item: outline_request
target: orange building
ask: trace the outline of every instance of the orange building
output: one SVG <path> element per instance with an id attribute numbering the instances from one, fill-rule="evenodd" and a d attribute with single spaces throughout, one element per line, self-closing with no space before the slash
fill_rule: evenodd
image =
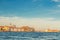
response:
<path id="1" fill-rule="evenodd" d="M 5 32 L 9 31 L 9 26 L 4 26 L 3 29 L 4 33 Z"/>
<path id="2" fill-rule="evenodd" d="M 34 31 L 34 29 L 27 26 L 24 26 L 20 28 L 22 32 L 30 32 Z"/>
<path id="3" fill-rule="evenodd" d="M 47 29 L 42 32 L 59 32 L 59 30 L 55 29 L 57 30 L 53 29 L 54 30 L 51 29 Z"/>
<path id="4" fill-rule="evenodd" d="M 0 26 L 0 31 L 1 33 L 3 31 L 3 27 L 5 26 Z"/>
<path id="5" fill-rule="evenodd" d="M 5 32 L 9 31 L 9 26 L 0 26 L 0 30 L 1 32 Z"/>
<path id="6" fill-rule="evenodd" d="M 9 31 L 14 32 L 12 31 L 17 31 L 16 28 L 17 27 L 9 26 Z"/>
<path id="7" fill-rule="evenodd" d="M 55 32 L 59 32 L 59 30 L 55 30 L 57 29 L 51 31 Z"/>

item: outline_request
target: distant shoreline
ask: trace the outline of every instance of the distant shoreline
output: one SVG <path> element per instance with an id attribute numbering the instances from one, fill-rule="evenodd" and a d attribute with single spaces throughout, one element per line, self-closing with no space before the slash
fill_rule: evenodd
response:
<path id="1" fill-rule="evenodd" d="M 57 32 L 36 32 L 39 33 L 59 33 Z M 30 32 L 26 32 L 27 33 L 32 33 Z M 19 31 L 18 33 L 20 33 Z M 9 31 L 8 30 L 8 32 L 9 32 Z M 24 32 L 24 33 L 25 33 L 25 32 Z"/>

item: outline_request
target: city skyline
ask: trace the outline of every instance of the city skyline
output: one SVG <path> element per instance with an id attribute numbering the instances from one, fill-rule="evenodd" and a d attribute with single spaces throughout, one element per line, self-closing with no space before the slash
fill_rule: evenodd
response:
<path id="1" fill-rule="evenodd" d="M 9 25 L 11 23 L 17 26 L 25 26 L 25 25 L 33 27 L 39 29 L 45 29 L 49 28 L 54 29 L 60 29 L 60 0 L 0 0 L 0 25 Z"/>
<path id="2" fill-rule="evenodd" d="M 6 25 L 4 26 L 0 26 L 0 32 L 60 32 L 60 30 L 56 29 L 49 29 L 51 28 L 46 29 L 42 30 L 44 29 L 40 30 L 42 29 L 36 30 L 35 28 L 27 26 L 24 26 L 18 27 L 14 25 Z"/>

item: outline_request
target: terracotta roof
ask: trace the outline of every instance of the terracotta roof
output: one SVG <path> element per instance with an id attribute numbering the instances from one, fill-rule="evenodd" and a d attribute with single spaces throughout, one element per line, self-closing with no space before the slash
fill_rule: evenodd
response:
<path id="1" fill-rule="evenodd" d="M 5 26 L 0 26 L 0 27 L 4 27 Z"/>

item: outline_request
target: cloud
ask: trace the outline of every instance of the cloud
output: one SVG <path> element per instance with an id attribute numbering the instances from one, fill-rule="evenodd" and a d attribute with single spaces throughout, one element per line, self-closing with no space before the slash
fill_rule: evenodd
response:
<path id="1" fill-rule="evenodd" d="M 60 0 L 51 0 L 55 2 L 60 2 Z"/>
<path id="2" fill-rule="evenodd" d="M 59 9 L 57 10 L 49 10 L 49 14 L 53 14 L 51 15 L 55 14 L 54 15 L 58 14 L 59 15 L 60 14 L 60 10 Z"/>
<path id="3" fill-rule="evenodd" d="M 60 0 L 53 0 L 51 1 L 56 2 L 56 7 L 60 7 Z"/>
<path id="4" fill-rule="evenodd" d="M 56 6 L 60 8 L 60 5 L 58 5 Z"/>
<path id="5" fill-rule="evenodd" d="M 55 21 L 54 22 L 55 18 L 29 18 L 17 17 L 0 17 L 0 25 L 10 25 L 11 22 L 13 24 L 11 25 L 16 25 L 17 27 L 26 26 L 26 25 L 32 27 L 33 27 L 37 30 L 41 29 L 45 29 L 49 27 L 52 29 L 57 29 L 55 28 L 59 29 L 60 27 L 60 21 Z"/>

